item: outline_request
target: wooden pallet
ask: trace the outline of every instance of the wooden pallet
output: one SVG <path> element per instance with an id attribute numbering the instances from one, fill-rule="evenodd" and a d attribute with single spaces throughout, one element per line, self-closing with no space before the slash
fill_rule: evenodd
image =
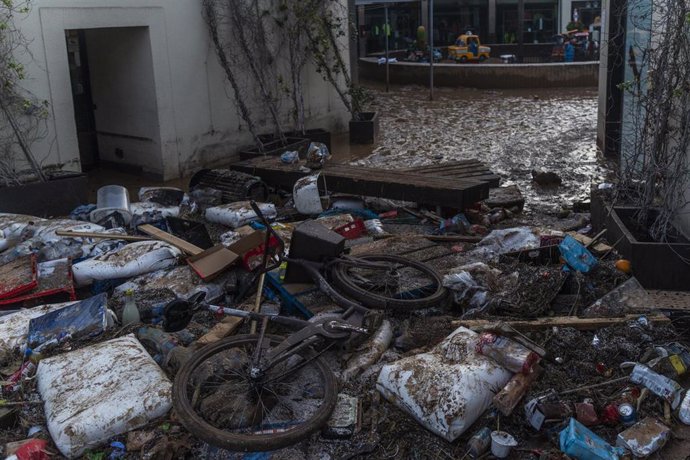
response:
<path id="1" fill-rule="evenodd" d="M 483 163 L 476 159 L 469 159 L 422 166 L 408 167 L 397 170 L 437 177 L 444 177 L 456 179 L 472 179 L 484 181 L 489 183 L 491 188 L 499 187 L 501 177 L 495 174 Z"/>
<path id="2" fill-rule="evenodd" d="M 320 172 L 328 191 L 409 201 L 458 209 L 464 209 L 477 202 L 488 198 L 491 183 L 473 178 L 453 178 L 406 171 L 379 169 L 336 164 L 327 164 L 321 171 L 305 172 L 300 169 L 300 164 L 285 165 L 276 157 L 265 157 L 232 164 L 230 169 L 258 176 L 269 185 L 291 190 L 296 181 L 303 176 Z"/>

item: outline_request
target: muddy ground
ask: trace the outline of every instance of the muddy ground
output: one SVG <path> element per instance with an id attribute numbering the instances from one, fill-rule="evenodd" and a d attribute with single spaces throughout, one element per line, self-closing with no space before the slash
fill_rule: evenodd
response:
<path id="1" fill-rule="evenodd" d="M 517 184 L 527 199 L 525 212 L 552 213 L 588 198 L 590 183 L 604 179 L 607 173 L 606 165 L 596 154 L 597 92 L 595 88 L 508 90 L 480 90 L 465 88 L 436 88 L 434 101 L 429 101 L 429 89 L 416 86 L 394 87 L 388 94 L 378 85 L 368 84 L 375 99 L 372 107 L 380 114 L 380 139 L 373 147 L 356 147 L 349 150 L 349 158 L 354 164 L 375 167 L 403 167 L 474 158 L 484 162 L 504 179 L 502 185 Z M 543 169 L 561 174 L 563 185 L 557 188 L 544 188 L 532 183 L 531 169 Z"/>

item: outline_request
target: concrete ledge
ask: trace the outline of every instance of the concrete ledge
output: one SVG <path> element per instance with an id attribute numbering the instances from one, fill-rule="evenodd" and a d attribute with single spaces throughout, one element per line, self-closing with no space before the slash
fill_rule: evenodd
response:
<path id="1" fill-rule="evenodd" d="M 598 86 L 599 61 L 591 62 L 521 64 L 480 64 L 476 63 L 462 64 L 444 63 L 434 64 L 434 82 L 436 86 L 459 87 L 470 87 L 484 89 L 500 89 L 560 87 L 594 87 Z M 425 63 L 400 62 L 389 64 L 390 80 L 391 84 L 415 84 L 427 86 L 429 81 L 429 64 Z M 374 58 L 360 58 L 359 63 L 360 78 L 383 82 L 385 81 L 385 65 L 379 65 Z"/>

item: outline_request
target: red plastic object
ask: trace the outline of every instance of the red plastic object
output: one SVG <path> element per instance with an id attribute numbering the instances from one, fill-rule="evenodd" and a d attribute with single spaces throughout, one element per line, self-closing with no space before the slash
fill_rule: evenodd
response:
<path id="1" fill-rule="evenodd" d="M 619 414 L 617 406 L 614 404 L 608 404 L 603 410 L 601 416 L 601 421 L 607 424 L 614 425 L 618 424 L 619 420 Z"/>
<path id="2" fill-rule="evenodd" d="M 264 242 L 254 248 L 244 253 L 242 260 L 244 266 L 247 270 L 251 271 L 255 269 L 261 265 L 263 257 L 265 246 Z M 269 248 L 277 248 L 279 245 L 278 241 L 272 234 L 269 239 Z"/>
<path id="3" fill-rule="evenodd" d="M 355 239 L 360 237 L 366 232 L 366 228 L 364 223 L 362 219 L 357 219 L 352 222 L 341 226 L 333 230 L 347 239 Z"/>
<path id="4" fill-rule="evenodd" d="M 598 424 L 599 420 L 595 409 L 593 405 L 589 403 L 576 403 L 575 406 L 576 415 L 576 419 L 581 423 L 586 426 L 592 426 Z"/>
<path id="5" fill-rule="evenodd" d="M 50 457 L 47 452 L 48 442 L 42 439 L 32 439 L 19 447 L 15 453 L 18 460 L 48 460 Z"/>
<path id="6" fill-rule="evenodd" d="M 540 247 L 542 247 L 556 245 L 560 244 L 564 238 L 561 236 L 545 235 L 541 235 L 543 236 L 540 236 Z"/>
<path id="7" fill-rule="evenodd" d="M 398 216 L 398 212 L 397 210 L 394 210 L 379 214 L 379 219 L 384 219 L 395 218 Z"/>
<path id="8" fill-rule="evenodd" d="M 12 298 L 36 287 L 38 283 L 37 276 L 37 261 L 35 255 L 27 255 L 29 256 L 20 257 L 0 267 L 0 299 Z"/>
<path id="9" fill-rule="evenodd" d="M 38 264 L 37 285 L 32 289 L 12 298 L 0 299 L 0 308 L 10 305 L 17 304 L 34 299 L 47 297 L 62 293 L 68 294 L 70 302 L 76 300 L 76 295 L 74 285 L 70 259 L 66 259 L 60 264 L 57 263 L 61 261 L 51 261 Z M 41 264 L 52 264 L 54 269 L 48 270 L 42 277 L 41 268 Z"/>

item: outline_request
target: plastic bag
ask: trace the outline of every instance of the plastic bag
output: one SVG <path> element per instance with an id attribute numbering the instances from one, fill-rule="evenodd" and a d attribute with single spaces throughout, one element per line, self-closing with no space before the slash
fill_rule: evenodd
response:
<path id="1" fill-rule="evenodd" d="M 491 404 L 496 389 L 504 387 L 512 375 L 509 371 L 498 365 L 490 359 L 476 353 L 474 345 L 478 334 L 461 326 L 429 352 L 405 358 L 401 360 L 384 366 L 379 374 L 376 385 L 378 391 L 388 400 L 410 415 L 426 428 L 450 442 L 462 435 L 482 414 Z"/>
<path id="2" fill-rule="evenodd" d="M 567 235 L 560 244 L 559 249 L 568 266 L 582 273 L 588 273 L 597 263 L 597 259 L 581 244 L 570 235 Z"/>
<path id="3" fill-rule="evenodd" d="M 306 157 L 306 167 L 313 169 L 318 169 L 322 168 L 326 161 L 330 158 L 330 154 L 328 149 L 326 145 L 322 143 L 316 142 L 312 142 L 309 146 Z"/>
<path id="4" fill-rule="evenodd" d="M 209 222 L 216 223 L 228 226 L 232 228 L 237 228 L 247 224 L 252 221 L 258 220 L 258 217 L 247 200 L 238 202 L 226 204 L 206 209 L 205 216 Z M 257 203 L 257 206 L 267 219 L 271 219 L 277 217 L 277 211 L 274 204 L 270 203 Z"/>
<path id="5" fill-rule="evenodd" d="M 299 161 L 299 152 L 297 151 L 287 151 L 283 153 L 282 153 L 280 157 L 281 162 L 284 164 L 291 164 L 298 163 Z"/>
<path id="6" fill-rule="evenodd" d="M 123 247 L 73 265 L 72 270 L 77 286 L 85 286 L 90 284 L 95 280 L 107 280 L 131 277 L 158 270 L 171 267 L 177 264 L 177 258 L 182 254 L 179 249 L 167 243 L 156 241 L 139 241 Z"/>
<path id="7" fill-rule="evenodd" d="M 489 259 L 499 254 L 516 251 L 524 249 L 532 249 L 540 247 L 540 240 L 538 236 L 534 234 L 530 228 L 526 227 L 517 227 L 506 229 L 494 230 L 490 233 L 478 243 L 476 248 L 470 253 L 476 258 Z"/>
<path id="8" fill-rule="evenodd" d="M 41 352 L 58 345 L 69 339 L 80 339 L 97 335 L 105 331 L 108 326 L 107 303 L 107 295 L 103 293 L 85 300 L 45 314 L 39 317 L 31 319 L 29 323 L 29 331 L 27 339 L 27 348 L 37 352 Z"/>

